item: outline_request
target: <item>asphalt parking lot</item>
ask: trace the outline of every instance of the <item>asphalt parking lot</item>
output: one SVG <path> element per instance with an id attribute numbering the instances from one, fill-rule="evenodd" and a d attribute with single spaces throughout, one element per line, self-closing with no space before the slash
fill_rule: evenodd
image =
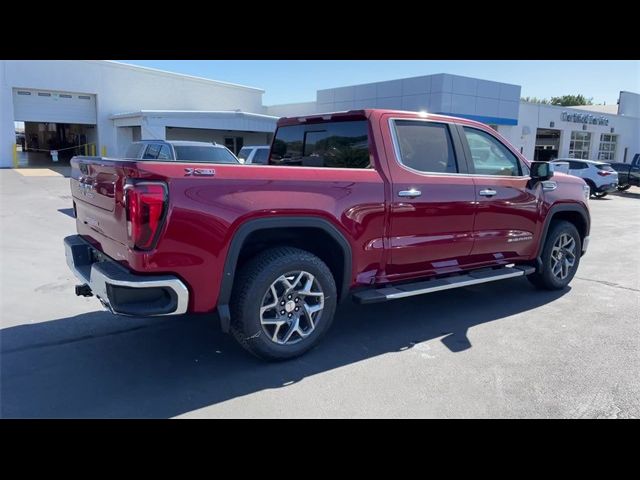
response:
<path id="1" fill-rule="evenodd" d="M 591 201 L 592 221 L 591 245 L 570 288 L 561 292 L 537 292 L 525 279 L 514 279 L 370 306 L 345 303 L 339 310 L 332 330 L 317 349 L 297 360 L 269 365 L 247 355 L 230 337 L 221 333 L 214 318 L 201 316 L 149 319 L 115 317 L 104 311 L 95 298 L 77 298 L 72 291 L 76 282 L 65 264 L 62 238 L 76 232 L 67 177 L 58 176 L 23 176 L 13 170 L 0 170 L 1 304 L 0 414 L 3 418 L 64 417 L 276 417 L 516 417 L 621 418 L 640 417 L 640 193 L 640 189 Z"/>

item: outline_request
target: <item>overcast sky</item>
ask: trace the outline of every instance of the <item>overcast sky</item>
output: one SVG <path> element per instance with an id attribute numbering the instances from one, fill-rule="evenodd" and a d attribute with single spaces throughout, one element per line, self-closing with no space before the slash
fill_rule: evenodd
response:
<path id="1" fill-rule="evenodd" d="M 640 61 L 497 61 L 493 60 L 449 61 L 436 60 L 404 61 L 365 61 L 343 60 L 336 61 L 262 60 L 125 60 L 121 62 L 262 88 L 266 90 L 263 102 L 267 105 L 315 100 L 315 91 L 320 89 L 438 73 L 448 73 L 522 85 L 522 96 L 548 97 L 569 94 L 582 94 L 593 99 L 595 103 L 615 103 L 621 90 L 640 92 Z"/>

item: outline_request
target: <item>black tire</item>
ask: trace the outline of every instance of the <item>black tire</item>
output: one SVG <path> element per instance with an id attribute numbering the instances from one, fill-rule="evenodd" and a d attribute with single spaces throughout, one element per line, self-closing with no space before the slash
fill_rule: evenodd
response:
<path id="1" fill-rule="evenodd" d="M 578 269 L 582 247 L 581 238 L 577 229 L 572 223 L 565 221 L 552 221 L 547 236 L 541 256 L 542 264 L 542 271 L 531 274 L 527 276 L 528 280 L 534 285 L 539 288 L 550 290 L 560 290 L 565 288 L 570 282 Z M 569 235 L 575 241 L 575 261 L 573 267 L 570 268 L 566 277 L 562 279 L 555 275 L 552 270 L 552 251 L 554 246 L 559 239 L 564 234 Z"/>
<path id="2" fill-rule="evenodd" d="M 592 192 L 592 194 L 595 198 L 599 199 L 603 198 L 607 196 L 607 192 Z"/>
<path id="3" fill-rule="evenodd" d="M 617 188 L 618 191 L 626 191 L 630 189 L 631 187 L 630 183 L 625 185 L 619 185 Z"/>
<path id="4" fill-rule="evenodd" d="M 337 302 L 336 285 L 331 272 L 325 263 L 318 257 L 306 251 L 290 247 L 279 247 L 263 251 L 247 262 L 241 269 L 235 279 L 231 302 L 231 323 L 230 330 L 234 337 L 244 348 L 257 357 L 267 360 L 287 360 L 301 355 L 317 345 L 332 324 Z M 262 325 L 260 310 L 264 303 L 269 303 L 271 285 L 281 276 L 293 271 L 303 271 L 315 276 L 316 285 L 324 294 L 324 307 L 315 318 L 315 328 L 304 338 L 297 334 L 297 343 L 289 344 L 279 344 L 270 337 L 271 333 Z M 305 321 L 303 312 L 300 312 L 301 321 Z M 283 327 L 288 328 L 287 323 Z"/>

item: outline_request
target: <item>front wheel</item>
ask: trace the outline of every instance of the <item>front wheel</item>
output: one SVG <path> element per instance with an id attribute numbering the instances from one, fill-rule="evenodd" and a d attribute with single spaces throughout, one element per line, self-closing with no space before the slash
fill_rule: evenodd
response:
<path id="1" fill-rule="evenodd" d="M 540 288 L 555 290 L 566 288 L 576 273 L 579 263 L 582 249 L 580 236 L 575 226 L 567 221 L 558 221 L 551 224 L 541 256 L 542 264 L 542 271 L 527 276 L 530 282 Z"/>
<path id="2" fill-rule="evenodd" d="M 330 270 L 320 258 L 304 250 L 287 247 L 267 249 L 246 263 L 240 271 L 235 281 L 231 305 L 231 332 L 238 342 L 247 350 L 258 357 L 269 360 L 283 360 L 299 356 L 317 345 L 332 323 L 337 302 L 336 285 Z"/>

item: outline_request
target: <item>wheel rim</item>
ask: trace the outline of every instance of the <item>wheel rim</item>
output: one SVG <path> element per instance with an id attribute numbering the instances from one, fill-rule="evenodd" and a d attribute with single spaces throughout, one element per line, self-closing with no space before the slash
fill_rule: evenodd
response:
<path id="1" fill-rule="evenodd" d="M 561 234 L 553 245 L 551 253 L 551 266 L 552 274 L 558 279 L 563 280 L 567 278 L 575 264 L 576 260 L 576 242 L 574 238 L 567 234 Z"/>
<path id="2" fill-rule="evenodd" d="M 293 271 L 285 274 L 277 278 L 271 285 L 263 297 L 260 310 L 260 319 L 263 330 L 273 342 L 282 345 L 291 345 L 299 342 L 310 335 L 316 329 L 324 307 L 324 294 L 318 281 L 311 273 L 304 271 Z"/>

